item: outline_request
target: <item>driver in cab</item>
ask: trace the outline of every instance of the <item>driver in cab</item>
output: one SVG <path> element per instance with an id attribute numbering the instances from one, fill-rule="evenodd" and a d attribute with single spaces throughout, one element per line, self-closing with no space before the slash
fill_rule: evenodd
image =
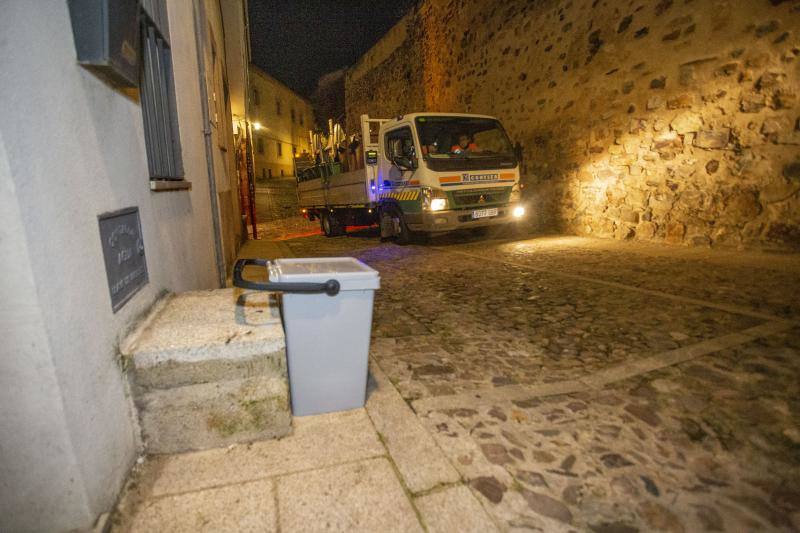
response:
<path id="1" fill-rule="evenodd" d="M 423 155 L 436 155 L 440 154 L 440 143 L 438 139 L 430 143 L 423 145 Z"/>
<path id="2" fill-rule="evenodd" d="M 478 151 L 477 145 L 473 142 L 468 134 L 461 132 L 458 137 L 458 143 L 451 147 L 451 152 L 455 154 L 464 154 Z"/>

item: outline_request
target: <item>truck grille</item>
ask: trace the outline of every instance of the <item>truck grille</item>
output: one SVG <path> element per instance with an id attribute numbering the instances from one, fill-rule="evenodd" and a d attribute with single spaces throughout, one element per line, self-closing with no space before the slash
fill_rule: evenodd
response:
<path id="1" fill-rule="evenodd" d="M 484 189 L 476 190 L 454 191 L 453 194 L 454 205 L 459 206 L 488 205 L 506 203 L 509 197 L 510 188 L 500 188 Z"/>

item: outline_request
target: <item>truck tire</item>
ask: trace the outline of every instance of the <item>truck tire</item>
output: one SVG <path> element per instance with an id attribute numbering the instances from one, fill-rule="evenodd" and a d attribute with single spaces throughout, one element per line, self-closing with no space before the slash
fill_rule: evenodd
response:
<path id="1" fill-rule="evenodd" d="M 336 215 L 328 211 L 323 211 L 320 217 L 320 224 L 323 234 L 327 237 L 334 237 L 344 234 L 344 228 Z"/>
<path id="2" fill-rule="evenodd" d="M 406 223 L 402 212 L 399 207 L 393 205 L 389 205 L 383 208 L 381 217 L 382 216 L 388 217 L 391 221 L 392 234 L 396 243 L 400 245 L 408 245 L 411 241 L 411 233 Z"/>

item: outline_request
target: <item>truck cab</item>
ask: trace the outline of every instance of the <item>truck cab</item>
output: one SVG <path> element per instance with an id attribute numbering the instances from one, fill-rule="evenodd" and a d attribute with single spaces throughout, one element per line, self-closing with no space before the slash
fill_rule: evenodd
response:
<path id="1" fill-rule="evenodd" d="M 412 113 L 389 120 L 379 120 L 379 143 L 372 142 L 378 159 L 376 183 L 370 185 L 371 200 L 379 206 L 384 218 L 381 222 L 384 234 L 387 214 L 393 221 L 389 233 L 402 233 L 402 224 L 411 232 L 434 233 L 509 223 L 523 218 L 525 211 L 520 202 L 519 165 L 512 145 L 499 121 L 491 116 L 448 113 Z M 362 124 L 365 129 L 374 128 L 368 117 L 362 116 Z M 373 134 L 363 138 L 376 141 Z"/>

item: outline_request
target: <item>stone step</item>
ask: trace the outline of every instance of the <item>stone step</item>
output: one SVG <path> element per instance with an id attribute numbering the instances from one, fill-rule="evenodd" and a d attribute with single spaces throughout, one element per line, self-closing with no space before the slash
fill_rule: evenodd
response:
<path id="1" fill-rule="evenodd" d="M 136 404 L 140 413 L 140 423 L 144 439 L 149 453 L 170 453 L 226 446 L 235 443 L 249 442 L 285 436 L 291 428 L 291 414 L 289 409 L 286 379 L 278 377 L 263 376 L 182 386 L 170 389 L 152 390 L 137 397 Z"/>
<path id="2" fill-rule="evenodd" d="M 137 407 L 147 453 L 172 453 L 210 448 L 283 436 L 292 431 L 284 334 L 277 300 L 274 294 L 236 289 L 221 289 L 169 295 L 162 299 L 121 347 L 122 356 L 131 363 L 134 400 Z"/>

